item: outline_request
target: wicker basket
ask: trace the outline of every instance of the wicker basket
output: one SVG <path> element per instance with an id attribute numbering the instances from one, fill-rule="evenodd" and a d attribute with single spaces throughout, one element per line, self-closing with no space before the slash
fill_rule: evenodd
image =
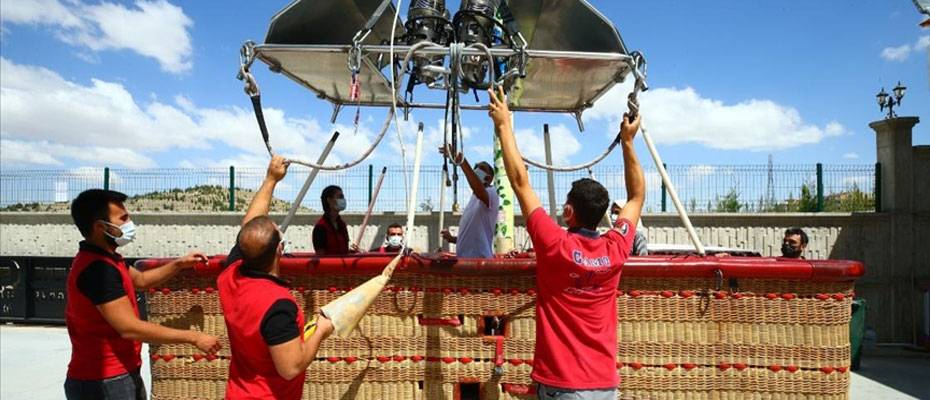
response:
<path id="1" fill-rule="evenodd" d="M 618 289 L 618 360 L 614 367 L 621 377 L 620 398 L 642 399 L 846 399 L 849 385 L 849 323 L 853 281 L 862 268 L 858 263 L 833 264 L 818 277 L 817 264 L 766 259 L 774 271 L 760 274 L 732 259 L 701 270 L 686 270 L 698 260 L 649 257 L 628 265 Z M 350 338 L 327 338 L 308 370 L 303 399 L 535 399 L 531 378 L 535 332 L 535 281 L 531 262 L 512 262 L 517 267 L 478 269 L 445 260 L 426 260 L 399 270 Z M 205 357 L 189 345 L 152 345 L 152 399 L 222 399 L 228 370 L 229 346 L 215 285 L 216 270 L 176 277 L 163 288 L 148 292 L 149 320 L 166 326 L 203 331 L 220 337 L 224 347 L 216 357 Z M 343 272 L 302 267 L 283 269 L 282 276 L 292 282 L 293 293 L 305 310 L 315 310 L 376 273 L 377 262 L 371 260 L 371 273 L 356 268 Z M 805 267 L 808 274 L 779 273 L 775 270 Z M 834 276 L 841 266 L 847 273 Z M 771 279 L 786 274 L 790 279 Z"/>

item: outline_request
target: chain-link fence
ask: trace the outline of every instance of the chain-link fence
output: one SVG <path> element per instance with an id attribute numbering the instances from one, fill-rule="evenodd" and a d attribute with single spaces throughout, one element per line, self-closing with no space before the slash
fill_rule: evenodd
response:
<path id="1" fill-rule="evenodd" d="M 134 198 L 134 211 L 222 211 L 243 209 L 264 178 L 264 168 L 228 168 L 194 169 L 130 169 L 84 168 L 72 170 L 40 170 L 0 169 L 0 209 L 8 211 L 67 211 L 69 201 L 82 191 L 91 188 L 107 188 L 123 192 Z M 876 209 L 876 171 L 880 165 L 764 165 L 668 165 L 667 170 L 683 204 L 690 212 L 872 211 Z M 348 204 L 347 212 L 365 212 L 380 172 L 381 166 L 369 166 L 345 171 L 320 173 L 303 200 L 303 207 L 313 210 L 320 210 L 319 194 L 326 185 L 337 185 L 343 188 Z M 554 174 L 555 202 L 562 203 L 574 180 L 591 176 L 604 184 L 614 199 L 626 199 L 624 173 L 621 166 L 601 166 L 589 171 Z M 407 199 L 403 167 L 389 165 L 375 209 L 379 212 L 405 212 Z M 418 196 L 418 211 L 439 210 L 442 166 L 422 166 Z M 646 166 L 647 195 L 646 212 L 655 213 L 676 211 L 656 169 Z M 292 168 L 275 191 L 277 209 L 286 208 L 296 197 L 309 173 L 306 168 Z M 445 209 L 449 210 L 456 199 L 463 207 L 472 193 L 461 173 L 456 192 L 453 187 L 447 188 Z M 544 204 L 548 208 L 547 172 L 533 167 L 530 171 L 531 182 Z"/>

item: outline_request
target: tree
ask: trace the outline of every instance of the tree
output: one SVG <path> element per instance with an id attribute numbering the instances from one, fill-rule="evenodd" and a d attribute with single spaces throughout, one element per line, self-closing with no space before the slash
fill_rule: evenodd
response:
<path id="1" fill-rule="evenodd" d="M 739 201 L 739 195 L 735 188 L 731 188 L 728 194 L 722 198 L 718 198 L 715 210 L 718 212 L 739 212 L 744 206 Z"/>
<path id="2" fill-rule="evenodd" d="M 801 191 L 801 195 L 798 201 L 798 211 L 803 212 L 817 212 L 817 198 L 811 192 L 810 187 L 806 184 L 802 184 Z"/>

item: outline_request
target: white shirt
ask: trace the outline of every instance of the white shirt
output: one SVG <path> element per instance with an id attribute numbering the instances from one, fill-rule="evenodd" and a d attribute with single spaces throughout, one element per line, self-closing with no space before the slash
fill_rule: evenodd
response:
<path id="1" fill-rule="evenodd" d="M 493 242 L 499 207 L 499 197 L 494 186 L 485 188 L 488 196 L 488 207 L 473 193 L 466 206 L 459 223 L 459 230 L 456 245 L 456 252 L 459 257 L 478 258 L 493 258 Z"/>

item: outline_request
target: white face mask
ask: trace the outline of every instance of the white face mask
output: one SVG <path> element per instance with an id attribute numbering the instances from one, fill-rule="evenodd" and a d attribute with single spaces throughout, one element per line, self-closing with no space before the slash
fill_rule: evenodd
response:
<path id="1" fill-rule="evenodd" d="M 610 214 L 609 217 L 610 222 L 612 226 L 616 224 L 619 218 L 619 214 Z"/>
<path id="2" fill-rule="evenodd" d="M 338 198 L 340 199 L 336 199 L 335 210 L 340 212 L 346 209 L 347 204 L 345 198 Z"/>
<path id="3" fill-rule="evenodd" d="M 489 175 L 482 169 L 478 169 L 475 171 L 477 178 L 481 181 L 483 185 L 487 185 L 486 179 L 487 179 Z"/>
<path id="4" fill-rule="evenodd" d="M 390 235 L 392 236 L 388 236 L 387 241 L 388 246 L 393 247 L 400 247 L 402 243 L 403 239 L 403 235 Z"/>
<path id="5" fill-rule="evenodd" d="M 108 231 L 104 231 L 105 235 L 113 239 L 118 247 L 126 245 L 130 243 L 134 240 L 136 229 L 134 222 L 132 220 L 128 221 L 122 225 L 116 225 L 106 221 L 100 220 L 108 225 L 118 228 L 121 232 L 121 235 L 119 237 L 111 235 Z"/>

